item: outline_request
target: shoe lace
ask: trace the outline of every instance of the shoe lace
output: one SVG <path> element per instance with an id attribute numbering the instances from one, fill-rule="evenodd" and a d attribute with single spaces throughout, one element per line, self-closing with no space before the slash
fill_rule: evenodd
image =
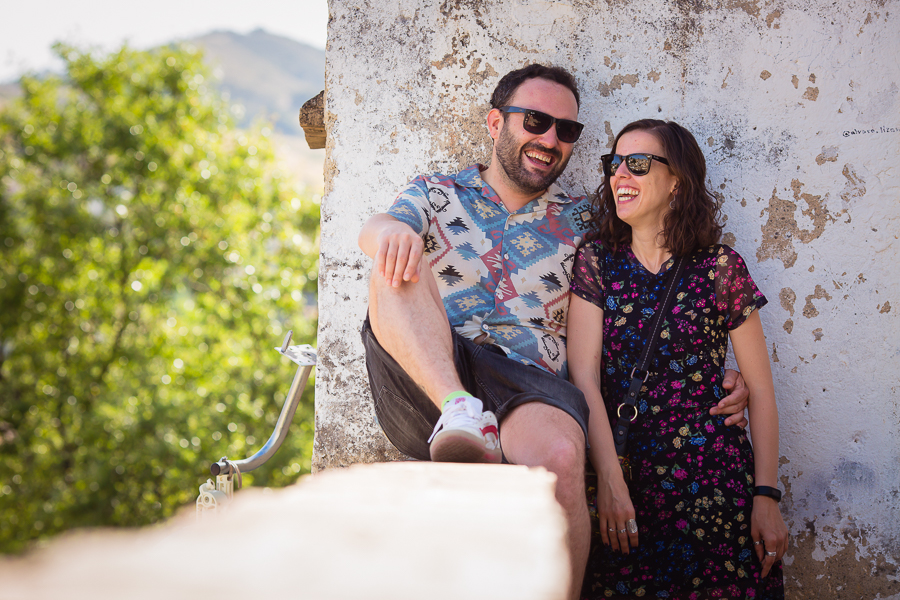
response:
<path id="1" fill-rule="evenodd" d="M 443 428 L 466 427 L 472 427 L 472 421 L 476 419 L 480 416 L 470 404 L 464 401 L 454 404 L 450 409 L 443 413 L 427 443 L 430 443 L 438 432 Z M 480 431 L 480 426 L 476 426 Z"/>

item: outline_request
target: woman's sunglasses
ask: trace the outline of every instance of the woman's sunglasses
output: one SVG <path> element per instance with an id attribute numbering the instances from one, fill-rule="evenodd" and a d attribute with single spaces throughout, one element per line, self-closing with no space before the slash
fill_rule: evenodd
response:
<path id="1" fill-rule="evenodd" d="M 645 175 L 649 172 L 652 160 L 656 160 L 664 164 L 669 165 L 668 159 L 651 154 L 643 153 L 636 153 L 625 156 L 617 154 L 607 154 L 601 156 L 601 161 L 603 168 L 603 172 L 606 177 L 610 177 L 617 172 L 620 165 L 625 162 L 626 166 L 630 173 L 636 176 L 641 176 Z"/>
<path id="2" fill-rule="evenodd" d="M 548 131 L 553 124 L 556 123 L 556 134 L 559 141 L 566 143 L 573 143 L 578 140 L 583 129 L 584 125 L 575 121 L 564 119 L 558 119 L 550 115 L 539 111 L 510 106 L 506 106 L 498 110 L 504 113 L 524 113 L 523 126 L 526 132 L 537 135 L 541 135 Z"/>

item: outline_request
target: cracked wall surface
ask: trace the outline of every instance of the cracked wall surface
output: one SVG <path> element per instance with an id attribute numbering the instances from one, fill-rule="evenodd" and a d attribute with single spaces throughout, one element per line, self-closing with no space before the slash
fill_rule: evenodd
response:
<path id="1" fill-rule="evenodd" d="M 781 479 L 786 492 L 783 507 L 793 537 L 785 569 L 791 598 L 900 598 L 900 328 L 898 324 L 900 205 L 900 0 L 845 0 L 837 3 L 749 0 L 553 0 L 467 0 L 420 1 L 330 0 L 329 40 L 326 55 L 326 193 L 322 204 L 315 469 L 400 458 L 375 425 L 358 331 L 366 309 L 368 260 L 356 246 L 356 235 L 368 215 L 385 210 L 401 185 L 420 173 L 454 171 L 489 157 L 490 147 L 484 120 L 491 91 L 502 74 L 533 61 L 566 66 L 583 89 L 580 120 L 587 125 L 561 184 L 574 194 L 593 191 L 600 182 L 599 159 L 620 127 L 640 117 L 677 120 L 693 132 L 707 156 L 710 187 L 724 205 L 725 239 L 745 257 L 756 281 L 771 302 L 760 312 L 771 351 L 781 419 Z"/>

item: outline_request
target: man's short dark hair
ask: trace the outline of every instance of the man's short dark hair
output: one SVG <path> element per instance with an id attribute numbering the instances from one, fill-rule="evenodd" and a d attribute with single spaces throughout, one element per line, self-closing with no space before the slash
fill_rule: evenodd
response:
<path id="1" fill-rule="evenodd" d="M 573 94 L 580 109 L 580 96 L 575 78 L 566 70 L 560 67 L 549 67 L 538 64 L 532 64 L 525 67 L 509 72 L 501 79 L 493 92 L 491 99 L 491 107 L 497 109 L 507 106 L 510 100 L 519 86 L 529 79 L 540 78 L 559 84 L 568 88 Z"/>

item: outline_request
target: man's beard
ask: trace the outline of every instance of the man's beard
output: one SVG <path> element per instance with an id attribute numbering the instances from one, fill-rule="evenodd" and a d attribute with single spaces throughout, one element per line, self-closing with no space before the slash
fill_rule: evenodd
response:
<path id="1" fill-rule="evenodd" d="M 561 152 L 557 149 L 548 149 L 536 143 L 531 143 L 519 148 L 511 133 L 504 126 L 496 143 L 497 159 L 508 179 L 523 192 L 527 194 L 536 194 L 544 191 L 559 177 L 566 167 L 568 160 L 561 160 Z M 523 154 L 528 149 L 533 149 L 555 157 L 557 161 L 553 169 L 546 174 L 534 173 L 528 170 L 523 162 L 527 159 Z"/>

